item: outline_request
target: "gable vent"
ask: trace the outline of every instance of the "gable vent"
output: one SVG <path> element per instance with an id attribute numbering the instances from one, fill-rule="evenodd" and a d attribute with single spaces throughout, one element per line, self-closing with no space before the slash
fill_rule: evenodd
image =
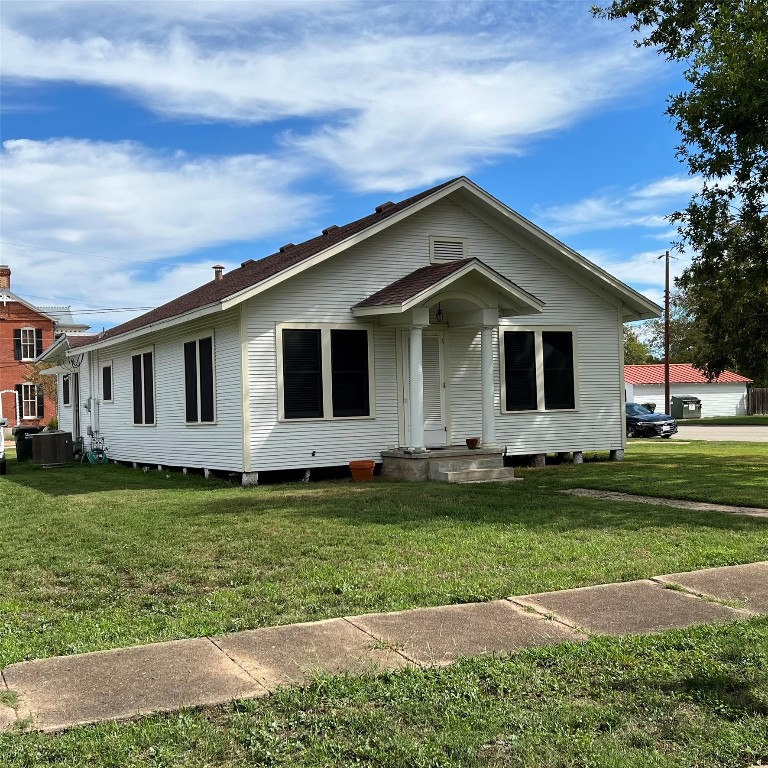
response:
<path id="1" fill-rule="evenodd" d="M 431 240 L 432 249 L 431 258 L 436 261 L 454 261 L 466 258 L 466 245 L 465 240 L 435 238 Z"/>

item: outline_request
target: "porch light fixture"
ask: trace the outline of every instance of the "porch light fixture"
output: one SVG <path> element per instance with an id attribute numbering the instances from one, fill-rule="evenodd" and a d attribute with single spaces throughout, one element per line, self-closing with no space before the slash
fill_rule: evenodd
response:
<path id="1" fill-rule="evenodd" d="M 437 323 L 442 323 L 444 319 L 444 314 L 441 308 L 441 306 L 439 302 L 438 304 L 438 308 L 437 308 L 435 317 Z"/>

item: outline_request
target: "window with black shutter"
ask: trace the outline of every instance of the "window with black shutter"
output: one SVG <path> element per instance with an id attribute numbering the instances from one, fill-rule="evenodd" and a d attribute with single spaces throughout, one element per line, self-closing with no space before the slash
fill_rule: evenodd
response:
<path id="1" fill-rule="evenodd" d="M 215 394 L 214 379 L 213 338 L 210 336 L 184 343 L 184 353 L 185 375 L 184 383 L 185 391 L 185 406 L 186 422 L 191 423 L 211 423 L 215 421 Z"/>
<path id="2" fill-rule="evenodd" d="M 284 418 L 288 419 L 301 418 L 323 418 L 323 385 L 321 329 L 282 329 L 283 393 Z"/>
<path id="3" fill-rule="evenodd" d="M 62 377 L 62 403 L 65 407 L 71 405 L 71 378 L 69 374 L 67 374 Z"/>
<path id="4" fill-rule="evenodd" d="M 504 336 L 504 367 L 506 398 L 505 410 L 510 411 L 537 410 L 537 404 L 535 335 L 533 331 L 505 331 Z"/>
<path id="5" fill-rule="evenodd" d="M 330 329 L 331 347 L 332 389 L 333 417 L 370 416 L 368 357 L 368 334 L 366 330 L 352 330 Z"/>
<path id="6" fill-rule="evenodd" d="M 154 377 L 153 352 L 147 351 L 132 356 L 132 373 L 133 407 L 134 424 L 155 424 Z"/>
<path id="7" fill-rule="evenodd" d="M 40 419 L 44 417 L 44 397 L 42 388 L 30 383 L 27 383 L 16 386 L 16 391 L 19 399 L 20 419 Z"/>
<path id="8" fill-rule="evenodd" d="M 363 327 L 336 327 L 326 325 L 313 328 L 280 328 L 279 333 L 282 374 L 279 386 L 281 399 L 281 419 L 325 419 L 371 417 L 375 409 L 372 384 L 371 345 L 370 329 Z"/>
<path id="9" fill-rule="evenodd" d="M 42 330 L 30 327 L 26 327 L 13 330 L 14 348 L 14 359 L 29 361 L 33 360 L 42 353 Z"/>
<path id="10" fill-rule="evenodd" d="M 564 332 L 542 331 L 545 408 L 550 410 L 575 408 L 573 346 L 572 332 Z"/>
<path id="11" fill-rule="evenodd" d="M 106 364 L 101 367 L 102 381 L 102 402 L 113 402 L 112 364 Z"/>
<path id="12" fill-rule="evenodd" d="M 503 331 L 504 411 L 538 410 L 543 411 L 576 409 L 574 332 L 569 330 L 521 329 Z"/>

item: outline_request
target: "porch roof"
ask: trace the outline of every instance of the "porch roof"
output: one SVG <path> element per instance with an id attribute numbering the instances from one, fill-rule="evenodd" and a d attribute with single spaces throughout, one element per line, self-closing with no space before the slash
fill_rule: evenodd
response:
<path id="1" fill-rule="evenodd" d="M 478 278 L 498 295 L 500 307 L 512 309 L 518 314 L 529 314 L 540 313 L 544 306 L 543 302 L 475 257 L 438 264 L 434 264 L 420 268 L 395 281 L 354 305 L 351 309 L 356 316 L 404 312 L 427 301 L 432 297 L 470 276 Z"/>

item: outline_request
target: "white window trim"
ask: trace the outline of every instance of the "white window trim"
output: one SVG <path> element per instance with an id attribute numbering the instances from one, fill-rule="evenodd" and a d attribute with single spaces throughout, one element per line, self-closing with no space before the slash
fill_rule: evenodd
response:
<path id="1" fill-rule="evenodd" d="M 114 398 L 115 383 L 114 378 L 114 368 L 112 359 L 99 364 L 99 388 L 101 396 L 102 396 L 101 403 L 114 403 Z M 103 371 L 106 367 L 111 369 L 111 381 L 112 397 L 109 399 L 104 398 L 103 385 Z"/>
<path id="2" fill-rule="evenodd" d="M 38 389 L 37 385 L 26 382 L 21 383 L 21 393 L 20 414 L 21 412 L 20 420 L 36 420 L 39 418 L 37 405 L 38 395 Z M 25 411 L 24 404 L 30 402 L 34 404 L 34 415 L 24 415 Z M 25 397 L 25 393 L 31 388 L 33 392 L 32 398 Z"/>
<path id="3" fill-rule="evenodd" d="M 25 326 L 20 329 L 20 338 L 21 344 L 20 348 L 21 354 L 20 361 L 33 361 L 36 359 L 37 331 L 36 327 Z M 32 337 L 31 345 L 32 349 L 32 356 L 25 356 L 24 352 L 25 346 L 29 346 L 29 342 L 25 343 L 24 339 L 25 333 L 31 333 Z"/>
<path id="4" fill-rule="evenodd" d="M 577 327 L 565 325 L 539 326 L 526 326 L 501 324 L 498 329 L 499 357 L 499 374 L 501 397 L 501 413 L 506 414 L 519 414 L 545 412 L 550 413 L 569 413 L 578 412 L 580 408 L 579 365 L 578 340 Z M 506 387 L 504 332 L 533 332 L 536 370 L 536 382 L 537 408 L 524 410 L 506 410 Z M 572 336 L 574 398 L 574 408 L 556 409 L 546 409 L 545 404 L 544 377 L 543 332 L 570 332 Z"/>
<path id="5" fill-rule="evenodd" d="M 68 408 L 72 407 L 72 374 L 63 374 L 62 377 L 62 388 L 61 395 L 62 407 Z M 65 403 L 64 396 L 64 382 L 65 378 L 67 380 L 69 389 L 69 399 Z"/>
<path id="6" fill-rule="evenodd" d="M 131 369 L 131 392 L 132 396 L 131 401 L 131 425 L 136 428 L 156 427 L 158 409 L 156 385 L 157 379 L 157 359 L 154 346 L 151 346 L 133 350 L 129 354 Z M 138 355 L 143 355 L 148 352 L 152 353 L 152 362 L 153 372 L 152 385 L 154 408 L 154 418 L 153 422 L 149 422 L 137 423 L 133 422 L 133 409 L 134 405 L 133 396 L 133 365 L 132 358 Z M 142 356 L 142 380 L 144 375 L 144 365 Z M 143 396 L 143 387 L 142 389 L 142 398 Z"/>
<path id="7" fill-rule="evenodd" d="M 434 250 L 436 241 L 441 242 L 460 243 L 463 247 L 463 258 L 468 258 L 468 242 L 467 238 L 451 236 L 429 235 L 429 255 L 430 263 L 435 263 L 442 264 L 456 262 L 459 259 L 449 259 L 437 257 Z"/>
<path id="8" fill-rule="evenodd" d="M 288 322 L 277 324 L 275 341 L 277 369 L 278 420 L 283 423 L 320 422 L 330 421 L 339 422 L 372 420 L 376 418 L 375 395 L 374 342 L 374 330 L 372 325 L 355 323 L 313 323 Z M 321 330 L 321 357 L 323 392 L 323 416 L 306 418 L 286 418 L 284 411 L 284 391 L 283 368 L 282 329 Z M 333 416 L 332 383 L 331 350 L 330 330 L 365 330 L 368 334 L 368 356 L 369 414 L 365 416 Z"/>
<path id="9" fill-rule="evenodd" d="M 214 426 L 218 423 L 217 390 L 216 361 L 216 342 L 214 330 L 199 332 L 182 339 L 182 365 L 184 372 L 184 376 L 182 380 L 184 387 L 183 397 L 184 405 L 185 425 L 194 428 Z M 197 342 L 196 348 L 198 367 L 197 384 L 198 416 L 200 415 L 201 403 L 201 387 L 199 371 L 199 340 L 211 337 L 212 343 L 213 392 L 214 417 L 213 421 L 186 421 L 186 376 L 184 350 L 185 344 L 192 342 Z"/>

